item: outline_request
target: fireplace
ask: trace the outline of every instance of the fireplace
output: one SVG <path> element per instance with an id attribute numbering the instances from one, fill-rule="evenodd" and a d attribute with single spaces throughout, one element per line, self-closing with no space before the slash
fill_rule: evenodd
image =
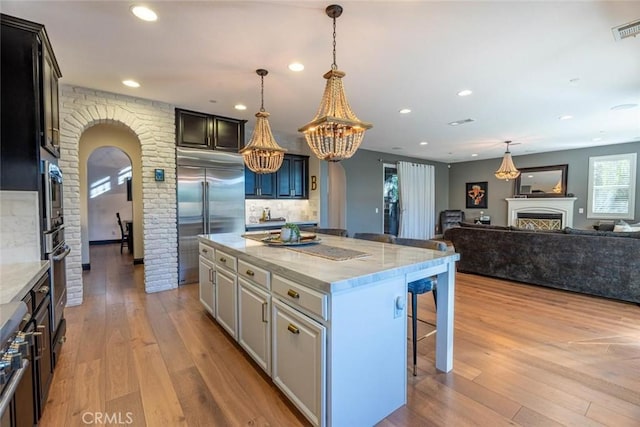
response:
<path id="1" fill-rule="evenodd" d="M 558 230 L 562 229 L 562 215 L 555 213 L 517 213 L 516 227 L 523 229 L 540 230 Z"/>
<path id="2" fill-rule="evenodd" d="M 507 198 L 508 208 L 508 225 L 520 228 L 553 230 L 573 226 L 573 216 L 575 197 L 555 197 L 553 198 Z"/>

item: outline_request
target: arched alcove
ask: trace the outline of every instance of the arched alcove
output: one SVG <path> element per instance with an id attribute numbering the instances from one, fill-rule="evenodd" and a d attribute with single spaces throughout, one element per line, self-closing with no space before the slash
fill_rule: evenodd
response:
<path id="1" fill-rule="evenodd" d="M 88 241 L 83 242 L 86 213 L 82 199 L 86 196 L 86 176 L 81 176 L 82 169 L 86 169 L 86 158 L 80 159 L 90 153 L 85 153 L 80 140 L 83 135 L 96 125 L 110 125 L 132 134 L 137 141 L 140 154 L 129 154 L 135 171 L 137 158 L 140 177 L 137 190 L 134 176 L 134 198 L 140 202 L 137 211 L 134 202 L 134 234 L 138 237 L 134 246 L 143 248 L 145 284 L 146 292 L 154 292 L 177 287 L 176 175 L 175 170 L 175 134 L 174 107 L 168 104 L 74 86 L 62 85 L 60 94 L 61 116 L 60 134 L 61 152 L 59 164 L 65 175 L 64 193 L 66 240 L 72 251 L 67 258 L 67 283 L 68 305 L 81 305 L 83 298 L 82 273 L 82 253 L 88 249 Z M 154 180 L 155 169 L 163 169 L 165 180 L 160 182 Z"/>
<path id="2" fill-rule="evenodd" d="M 133 219 L 134 260 L 142 260 L 144 256 L 142 201 L 141 152 L 139 139 L 130 128 L 118 123 L 101 123 L 93 126 L 85 130 L 80 137 L 79 150 L 80 172 L 80 203 L 82 254 L 82 262 L 83 266 L 90 264 L 89 253 L 89 245 L 91 229 L 89 205 L 95 193 L 105 189 L 105 185 L 117 191 L 107 191 L 103 197 L 118 192 L 117 187 L 125 191 L 123 179 L 127 172 L 118 170 L 124 163 L 118 160 L 117 151 L 126 158 L 130 169 L 132 195 L 128 213 L 123 215 L 123 219 Z M 89 161 L 100 155 L 101 161 L 92 163 L 98 168 L 102 162 L 103 177 L 94 177 L 99 181 L 106 179 L 109 181 L 103 184 L 89 177 Z M 121 201 L 126 201 L 126 193 L 123 199 L 114 194 L 113 206 L 105 208 L 112 210 L 111 225 L 116 226 L 115 210 L 117 206 L 125 206 Z M 104 235 L 101 240 L 109 240 Z M 118 230 L 116 238 L 120 236 Z"/>

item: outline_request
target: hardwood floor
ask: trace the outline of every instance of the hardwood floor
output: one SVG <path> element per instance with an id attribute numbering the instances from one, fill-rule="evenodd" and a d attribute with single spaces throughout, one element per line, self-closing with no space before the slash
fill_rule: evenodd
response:
<path id="1" fill-rule="evenodd" d="M 456 277 L 456 301 L 454 369 L 450 374 L 437 373 L 434 366 L 434 335 L 419 342 L 418 377 L 413 377 L 408 369 L 408 404 L 381 421 L 378 426 L 493 426 L 512 425 L 535 426 L 640 426 L 640 308 L 635 305 L 460 273 Z M 91 246 L 92 270 L 84 272 L 85 300 L 82 306 L 67 308 L 68 337 L 55 373 L 41 427 L 97 425 L 170 426 L 295 426 L 308 424 L 263 373 L 201 308 L 195 284 L 156 294 L 144 294 L 143 266 L 133 266 L 131 256 L 119 254 L 119 245 Z M 434 322 L 433 298 L 427 294 L 419 297 L 419 319 Z M 425 333 L 433 327 L 419 322 L 419 332 Z"/>

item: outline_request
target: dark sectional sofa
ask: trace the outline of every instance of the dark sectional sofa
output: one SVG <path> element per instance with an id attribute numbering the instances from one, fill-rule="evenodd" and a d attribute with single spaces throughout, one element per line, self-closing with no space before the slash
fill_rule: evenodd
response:
<path id="1" fill-rule="evenodd" d="M 472 273 L 599 296 L 630 302 L 640 303 L 640 232 L 620 233 L 566 228 L 559 231 L 536 231 L 497 226 L 469 224 L 462 223 L 460 227 L 445 230 L 444 239 L 451 241 L 461 257 L 457 267 L 459 272 Z"/>

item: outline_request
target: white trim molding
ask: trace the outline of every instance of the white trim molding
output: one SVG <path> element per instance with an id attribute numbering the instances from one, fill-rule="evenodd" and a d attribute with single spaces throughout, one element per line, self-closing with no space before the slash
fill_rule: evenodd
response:
<path id="1" fill-rule="evenodd" d="M 562 214 L 562 228 L 567 227 L 573 227 L 574 202 L 578 199 L 574 197 L 555 197 L 551 198 L 506 198 L 508 205 L 508 226 L 516 226 L 517 223 L 518 213 Z"/>

